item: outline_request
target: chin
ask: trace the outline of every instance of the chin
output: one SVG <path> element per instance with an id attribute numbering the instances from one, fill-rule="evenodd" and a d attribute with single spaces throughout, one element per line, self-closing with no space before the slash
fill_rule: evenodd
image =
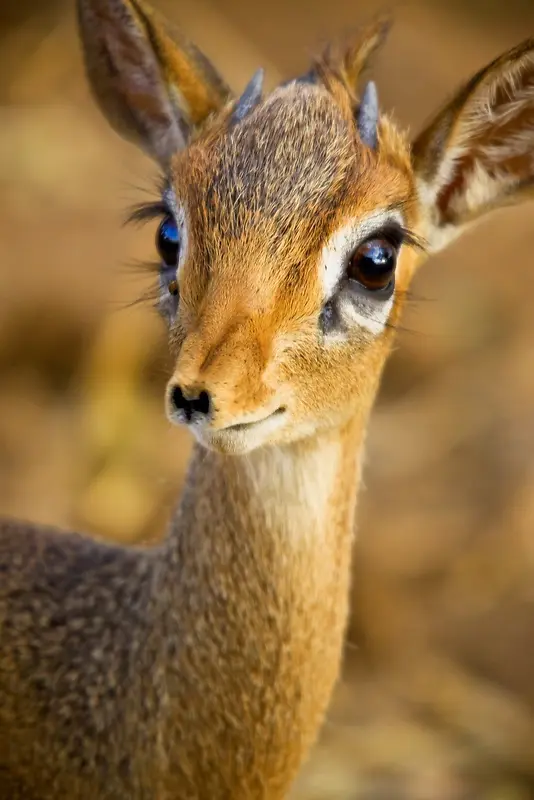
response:
<path id="1" fill-rule="evenodd" d="M 236 456 L 245 455 L 268 443 L 265 440 L 248 432 L 218 431 L 200 431 L 195 433 L 195 437 L 198 443 L 205 448 L 210 451 L 225 455 Z"/>
<path id="2" fill-rule="evenodd" d="M 275 425 L 272 420 L 252 424 L 221 429 L 200 428 L 193 431 L 197 442 L 206 449 L 224 455 L 245 455 L 257 450 L 274 446 L 284 447 L 313 437 L 321 430 L 329 429 L 333 425 L 326 423 L 322 426 L 317 426 L 315 421 L 307 423 L 303 421 L 300 425 L 288 424 L 280 419 Z"/>
<path id="3" fill-rule="evenodd" d="M 237 424 L 218 429 L 210 426 L 193 428 L 193 432 L 197 441 L 206 449 L 226 455 L 244 455 L 262 447 L 280 443 L 285 440 L 289 428 L 287 411 L 280 414 L 273 414 L 263 420 L 246 424 Z"/>
<path id="4" fill-rule="evenodd" d="M 210 450 L 227 455 L 243 455 L 259 449 L 274 446 L 283 447 L 308 438 L 318 433 L 316 423 L 297 422 L 286 413 L 272 416 L 262 421 L 245 425 L 232 426 L 223 429 L 201 428 L 194 431 L 195 437 L 200 444 Z"/>

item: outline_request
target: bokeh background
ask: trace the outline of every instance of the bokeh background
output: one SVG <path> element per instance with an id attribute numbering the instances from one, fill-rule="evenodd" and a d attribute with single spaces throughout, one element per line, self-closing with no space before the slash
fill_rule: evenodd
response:
<path id="1" fill-rule="evenodd" d="M 354 567 L 352 614 L 343 676 L 320 742 L 294 791 L 297 800 L 385 800 L 526 799 L 534 795 L 534 235 L 534 204 L 499 213 L 429 263 L 418 277 L 396 351 L 387 370 L 371 429 Z M 153 275 L 133 263 L 153 256 L 154 228 L 122 228 L 126 208 L 154 193 L 154 171 L 148 161 L 110 132 L 91 102 L 83 77 L 71 0 L 2 0 L 0 7 L 0 512 L 83 529 L 120 542 L 151 541 L 161 536 L 182 481 L 190 445 L 188 435 L 170 427 L 163 416 L 163 389 L 169 368 L 163 327 L 149 303 L 136 303 L 152 287 Z M 397 22 L 375 67 L 382 103 L 415 132 L 461 80 L 534 30 L 533 0 L 429 0 L 392 5 Z M 376 0 L 312 0 L 159 0 L 156 4 L 213 58 L 234 88 L 241 89 L 257 66 L 266 66 L 270 85 L 303 69 L 318 43 L 365 21 L 385 4 Z"/>

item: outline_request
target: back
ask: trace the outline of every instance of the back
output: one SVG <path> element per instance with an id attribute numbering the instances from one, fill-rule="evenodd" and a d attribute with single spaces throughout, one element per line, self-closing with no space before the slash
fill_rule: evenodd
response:
<path id="1" fill-rule="evenodd" d="M 0 796 L 12 798 L 15 785 L 26 799 L 32 787 L 16 783 L 15 769 L 26 780 L 32 775 L 42 798 L 42 785 L 50 786 L 50 797 L 124 797 L 137 783 L 143 760 L 131 757 L 137 753 L 149 754 L 155 746 L 145 719 L 156 717 L 157 655 L 150 632 L 151 588 L 153 561 L 149 553 L 106 546 L 79 535 L 5 521 L 0 524 L 0 776 Z M 142 727 L 131 717 L 143 717 Z M 145 686 L 142 677 L 150 675 Z"/>

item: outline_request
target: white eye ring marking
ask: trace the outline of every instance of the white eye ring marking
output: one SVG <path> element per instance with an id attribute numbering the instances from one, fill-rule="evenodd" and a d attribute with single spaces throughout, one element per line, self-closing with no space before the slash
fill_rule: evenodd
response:
<path id="1" fill-rule="evenodd" d="M 388 223 L 403 224 L 403 218 L 399 212 L 385 210 L 376 212 L 363 219 L 349 222 L 333 233 L 323 247 L 320 256 L 318 265 L 325 303 L 331 298 L 343 278 L 350 255 L 357 247 L 376 231 L 386 227 Z M 393 295 L 386 300 L 370 293 L 358 295 L 349 298 L 340 299 L 339 310 L 342 319 L 359 325 L 375 336 L 381 333 L 386 326 L 393 304 Z"/>
<path id="2" fill-rule="evenodd" d="M 393 294 L 386 300 L 379 300 L 371 296 L 354 297 L 350 299 L 344 299 L 340 301 L 339 310 L 340 318 L 358 325 L 366 330 L 374 336 L 378 336 L 386 327 L 393 304 L 394 300 Z"/>

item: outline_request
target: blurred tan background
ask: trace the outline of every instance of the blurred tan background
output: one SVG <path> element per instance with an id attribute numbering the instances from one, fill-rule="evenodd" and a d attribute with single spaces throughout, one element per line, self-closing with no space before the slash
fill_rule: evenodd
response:
<path id="1" fill-rule="evenodd" d="M 534 205 L 499 213 L 428 265 L 417 280 L 397 349 L 387 371 L 370 436 L 365 490 L 361 498 L 354 573 L 353 616 L 348 637 L 345 672 L 321 740 L 295 791 L 296 799 L 524 800 L 534 794 L 534 231 Z M 163 326 L 148 303 L 135 304 L 152 286 L 153 276 L 131 262 L 153 257 L 153 226 L 138 230 L 120 227 L 127 207 L 153 193 L 155 172 L 144 158 L 110 132 L 91 103 L 83 78 L 70 0 L 2 0 L 0 11 L 0 512 L 85 529 L 118 541 L 150 541 L 160 536 L 181 485 L 189 449 L 189 437 L 166 424 L 162 398 L 168 367 Z M 429 0 L 395 5 L 396 24 L 375 69 L 382 103 L 415 131 L 458 83 L 503 50 L 534 31 L 533 0 Z M 210 54 L 235 89 L 241 89 L 257 66 L 266 66 L 270 85 L 306 67 L 308 54 L 324 39 L 364 21 L 384 4 L 375 0 L 347 1 L 161 0 L 156 4 Z"/>

